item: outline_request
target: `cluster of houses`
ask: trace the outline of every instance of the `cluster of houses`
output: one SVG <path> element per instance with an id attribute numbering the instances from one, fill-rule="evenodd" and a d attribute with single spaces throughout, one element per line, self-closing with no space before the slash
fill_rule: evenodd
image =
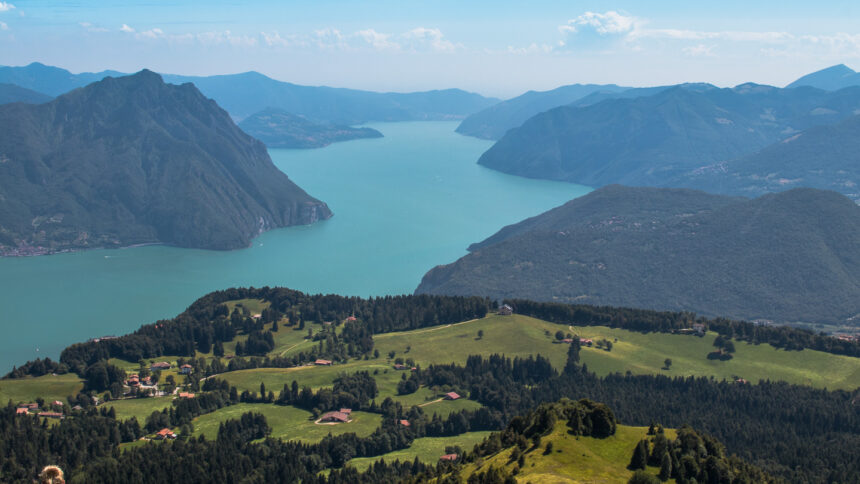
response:
<path id="1" fill-rule="evenodd" d="M 178 435 L 172 431 L 168 428 L 164 428 L 155 434 L 155 439 L 158 440 L 175 439 Z"/>
<path id="2" fill-rule="evenodd" d="M 413 371 L 417 371 L 418 368 L 414 366 L 411 366 L 397 363 L 393 365 L 393 369 L 400 371 L 409 370 Z"/>
<path id="3" fill-rule="evenodd" d="M 16 409 L 16 415 L 36 415 L 43 418 L 62 419 L 66 417 L 64 413 L 51 410 L 41 411 L 38 403 L 26 403 L 24 404 L 20 404 Z M 51 404 L 52 408 L 62 408 L 65 404 L 58 400 L 54 400 Z M 83 408 L 77 405 L 72 408 L 72 410 L 80 410 Z"/>
<path id="4" fill-rule="evenodd" d="M 837 339 L 841 341 L 852 342 L 860 342 L 860 334 L 838 334 L 834 335 Z"/>

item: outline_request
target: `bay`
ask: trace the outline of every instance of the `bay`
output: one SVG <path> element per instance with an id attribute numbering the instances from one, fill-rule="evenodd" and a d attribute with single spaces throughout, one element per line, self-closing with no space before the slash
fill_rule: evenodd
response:
<path id="1" fill-rule="evenodd" d="M 543 212 L 591 190 L 585 186 L 510 176 L 477 165 L 476 160 L 492 143 L 455 134 L 456 122 L 371 123 L 385 138 L 352 141 L 314 150 L 269 150 L 274 163 L 302 188 L 330 205 L 335 217 L 313 225 L 280 229 L 261 234 L 248 249 L 223 252 L 156 246 L 79 252 L 27 258 L 0 258 L 0 373 L 35 357 L 57 358 L 62 347 L 94 337 L 124 334 L 150 322 L 175 316 L 197 298 L 214 290 L 240 286 L 284 286 L 312 293 L 370 296 L 412 293 L 427 270 L 465 255 L 467 246 L 496 232 L 503 226 Z"/>

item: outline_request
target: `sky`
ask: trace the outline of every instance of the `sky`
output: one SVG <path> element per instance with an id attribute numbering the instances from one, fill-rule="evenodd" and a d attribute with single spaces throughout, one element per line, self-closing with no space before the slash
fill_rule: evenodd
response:
<path id="1" fill-rule="evenodd" d="M 649 86 L 701 81 L 728 87 L 748 81 L 783 86 L 804 74 L 839 63 L 860 69 L 860 2 L 836 0 L 823 2 L 724 0 L 719 2 L 673 1 L 568 1 L 330 0 L 228 1 L 0 0 L 0 65 L 25 65 L 35 61 L 68 69 L 73 72 L 112 70 L 132 72 L 145 68 L 164 73 L 195 75 L 226 74 L 254 70 L 277 79 L 302 84 L 401 92 L 456 87 L 503 98 L 573 83 L 614 83 L 627 86 Z"/>

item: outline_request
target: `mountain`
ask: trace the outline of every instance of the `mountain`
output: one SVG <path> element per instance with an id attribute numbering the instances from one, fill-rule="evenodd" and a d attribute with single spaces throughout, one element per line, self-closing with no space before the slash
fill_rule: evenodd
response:
<path id="1" fill-rule="evenodd" d="M 326 146 L 334 142 L 366 138 L 380 138 L 384 135 L 371 127 L 356 128 L 340 125 L 315 123 L 302 117 L 281 110 L 270 108 L 250 116 L 239 123 L 239 127 L 251 136 L 262 141 L 270 148 L 317 148 Z"/>
<path id="2" fill-rule="evenodd" d="M 838 90 L 848 87 L 860 85 L 860 74 L 843 64 L 839 64 L 804 76 L 789 84 L 786 88 L 792 88 L 804 86 L 809 86 L 825 90 Z"/>
<path id="3" fill-rule="evenodd" d="M 502 137 L 508 130 L 519 126 L 529 118 L 539 113 L 555 107 L 569 104 L 597 91 L 614 93 L 629 89 L 615 85 L 576 84 L 559 87 L 548 91 L 529 91 L 517 97 L 504 101 L 472 114 L 462 121 L 456 131 L 465 135 L 486 139 L 496 140 Z"/>
<path id="4" fill-rule="evenodd" d="M 41 93 L 12 84 L 0 83 L 0 105 L 16 102 L 22 102 L 32 104 L 40 104 L 51 100 L 52 97 Z"/>
<path id="5" fill-rule="evenodd" d="M 548 110 L 562 106 L 585 107 L 609 99 L 629 99 L 656 94 L 673 86 L 662 86 L 643 88 L 633 88 L 621 87 L 613 84 L 607 85 L 577 84 L 560 87 L 554 90 L 542 92 L 530 91 L 520 96 L 497 104 L 467 117 L 457 128 L 458 133 L 483 139 L 498 140 L 510 130 L 520 126 L 531 117 Z"/>
<path id="6" fill-rule="evenodd" d="M 730 89 L 720 89 L 709 85 L 693 84 L 672 87 L 650 96 L 627 99 L 610 99 L 584 107 L 568 106 L 556 108 L 532 117 L 520 127 L 513 129 L 481 156 L 479 164 L 504 172 L 527 177 L 559 180 L 598 186 L 614 183 L 661 186 L 675 176 L 694 169 L 747 155 L 809 127 L 834 123 L 851 116 L 860 108 L 860 86 L 833 92 L 810 88 L 784 89 L 747 83 Z"/>
<path id="7" fill-rule="evenodd" d="M 749 196 L 757 196 L 765 193 L 781 191 L 800 186 L 834 190 L 860 202 L 860 116 L 853 116 L 837 124 L 816 127 L 788 137 L 754 154 L 694 170 L 681 175 L 671 182 L 671 186 L 682 186 L 722 193 Z"/>
<path id="8" fill-rule="evenodd" d="M 52 96 L 56 96 L 70 91 L 76 88 L 85 86 L 109 76 L 122 76 L 126 74 L 115 71 L 104 71 L 96 73 L 85 73 L 73 74 L 67 70 L 35 62 L 26 66 L 16 67 L 0 66 L 0 83 L 10 83 Z"/>
<path id="9" fill-rule="evenodd" d="M 206 96 L 213 99 L 236 119 L 241 119 L 268 108 L 276 108 L 314 120 L 350 125 L 370 121 L 450 120 L 459 119 L 494 104 L 500 100 L 456 89 L 408 93 L 383 93 L 341 88 L 305 86 L 274 80 L 255 71 L 237 74 L 209 76 L 188 76 L 163 74 L 165 82 L 176 84 L 192 83 Z M 110 76 L 126 75 L 113 71 L 73 74 L 64 69 L 33 63 L 23 67 L 0 67 L 0 82 L 10 83 L 55 96 Z"/>
<path id="10" fill-rule="evenodd" d="M 471 253 L 451 264 L 432 269 L 424 277 L 415 293 L 484 295 L 496 298 L 517 297 L 549 301 L 687 311 L 743 319 L 767 319 L 783 322 L 841 323 L 860 314 L 860 207 L 838 193 L 805 188 L 767 195 L 752 200 L 711 194 L 685 189 L 633 188 L 614 185 L 605 187 L 537 216 L 505 228 L 483 242 L 470 247 Z"/>
<path id="11" fill-rule="evenodd" d="M 0 198 L 0 252 L 7 254 L 33 254 L 92 247 L 112 247 L 146 243 L 163 243 L 177 246 L 216 249 L 244 248 L 263 230 L 297 224 L 308 224 L 331 216 L 328 206 L 306 194 L 273 165 L 264 145 L 241 131 L 215 102 L 206 98 L 191 84 L 179 86 L 165 84 L 159 75 L 145 70 L 128 77 L 108 78 L 36 106 L 18 103 L 0 106 Z"/>

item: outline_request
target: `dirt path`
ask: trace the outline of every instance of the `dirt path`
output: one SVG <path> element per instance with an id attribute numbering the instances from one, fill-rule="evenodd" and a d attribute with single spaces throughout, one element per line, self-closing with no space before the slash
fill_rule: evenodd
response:
<path id="1" fill-rule="evenodd" d="M 466 324 L 481 320 L 479 319 L 474 319 L 458 323 L 448 324 L 443 326 L 439 326 L 427 329 L 416 330 L 404 332 L 395 332 L 379 334 L 374 336 L 374 338 L 383 338 L 395 335 L 414 334 L 419 334 L 446 329 L 452 327 Z"/>
<path id="2" fill-rule="evenodd" d="M 419 407 L 423 407 L 440 402 L 444 400 L 444 398 L 438 398 L 438 399 L 428 402 L 423 403 L 418 405 Z"/>

